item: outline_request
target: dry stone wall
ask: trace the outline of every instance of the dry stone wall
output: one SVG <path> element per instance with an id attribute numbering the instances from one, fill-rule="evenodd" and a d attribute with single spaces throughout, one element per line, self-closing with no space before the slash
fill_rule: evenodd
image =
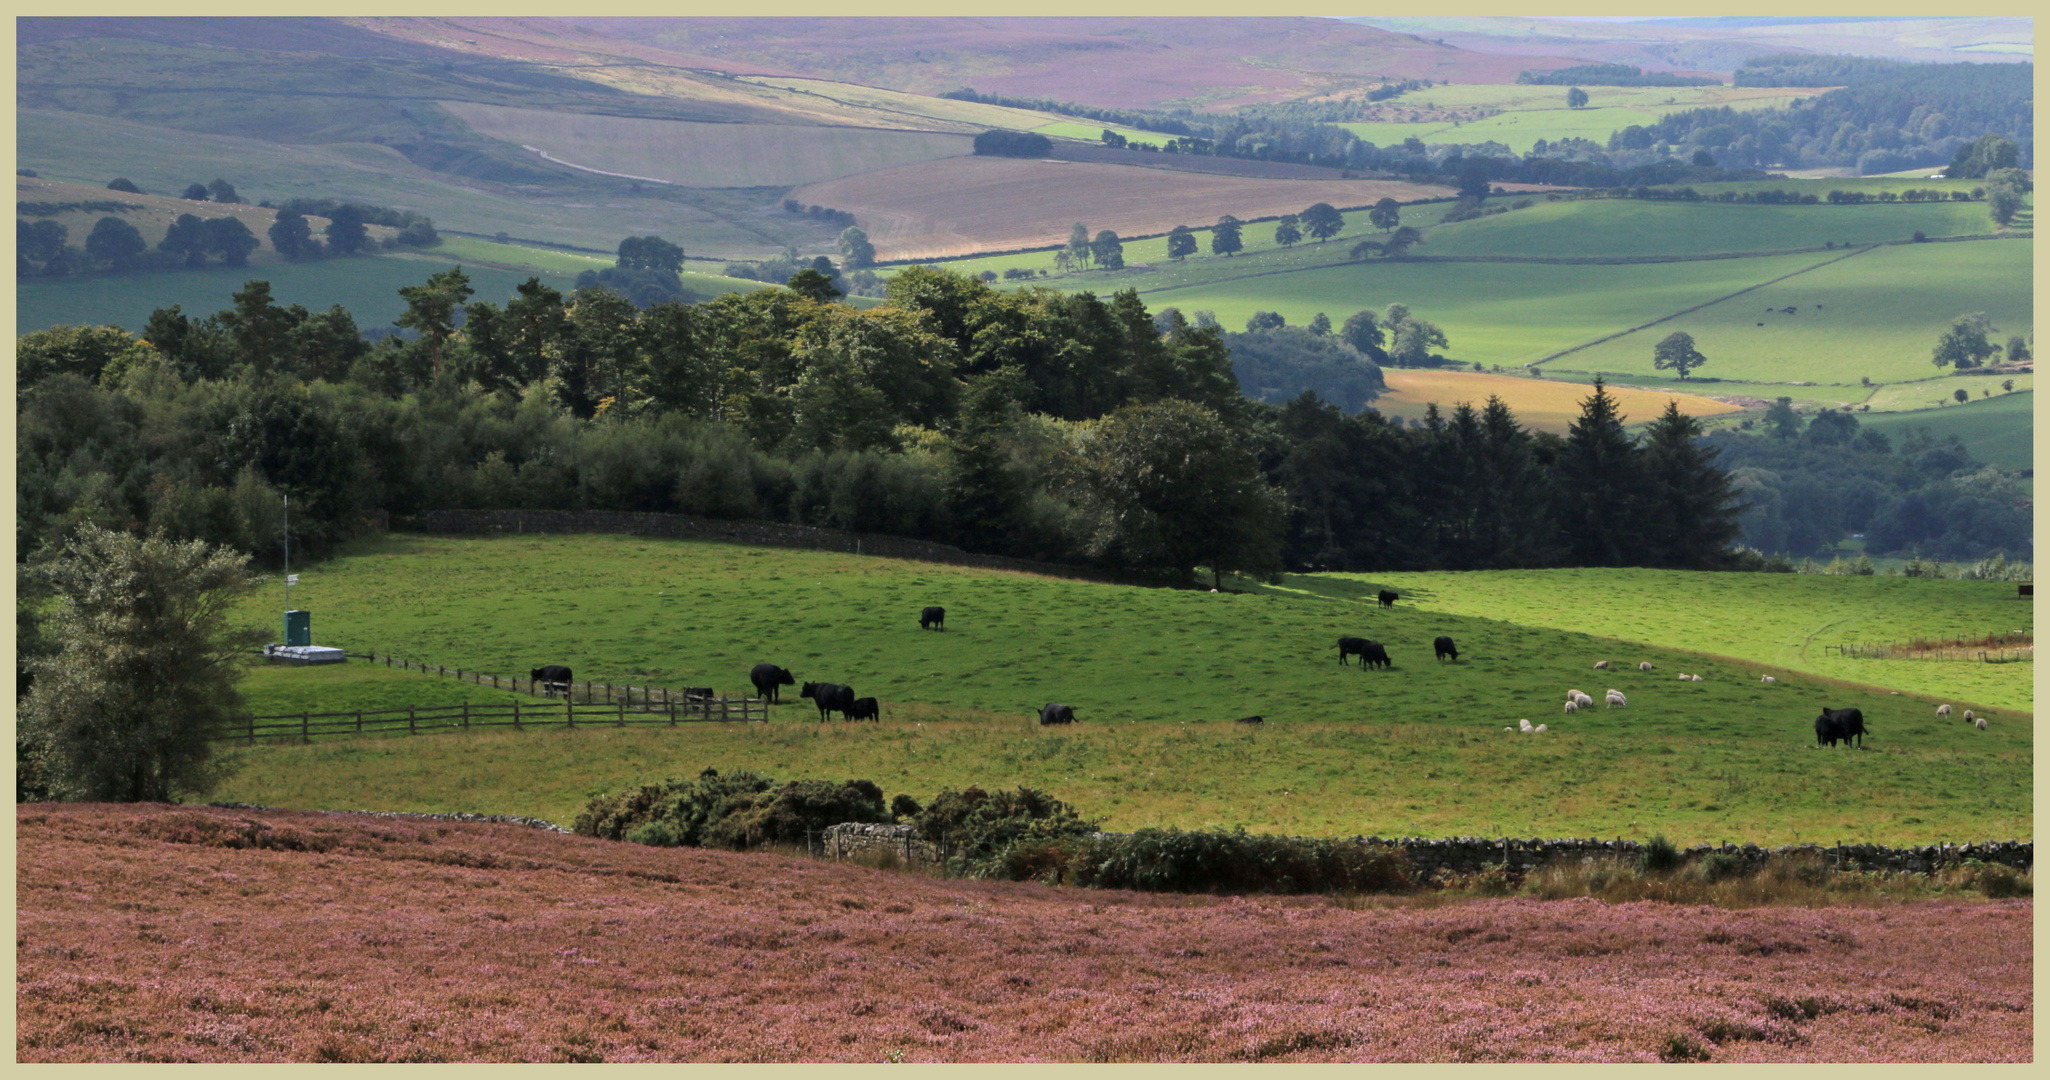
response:
<path id="1" fill-rule="evenodd" d="M 940 861 L 940 852 L 933 845 L 917 837 L 915 827 L 907 824 L 894 825 L 859 823 L 843 823 L 828 827 L 824 832 L 823 855 L 837 859 L 888 852 L 909 863 L 930 863 Z"/>

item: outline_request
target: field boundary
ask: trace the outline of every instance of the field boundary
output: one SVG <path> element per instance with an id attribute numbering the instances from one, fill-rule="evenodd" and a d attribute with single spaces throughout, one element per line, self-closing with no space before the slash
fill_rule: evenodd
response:
<path id="1" fill-rule="evenodd" d="M 720 520 L 681 514 L 624 511 L 508 510 L 449 509 L 429 512 L 420 522 L 428 533 L 604 533 L 663 536 L 755 546 L 787 547 L 1012 571 L 1110 584 L 1157 585 L 1155 580 L 1101 570 L 998 555 L 973 553 L 951 545 L 893 536 L 758 520 Z"/>
<path id="2" fill-rule="evenodd" d="M 1625 336 L 1735 298 L 1748 293 L 1868 252 L 1884 245 L 1875 244 L 1855 249 L 1846 254 L 1755 284 L 1720 297 L 1673 312 L 1650 321 L 1585 342 L 1540 358 L 1526 366 L 1534 369 L 1544 363 Z"/>

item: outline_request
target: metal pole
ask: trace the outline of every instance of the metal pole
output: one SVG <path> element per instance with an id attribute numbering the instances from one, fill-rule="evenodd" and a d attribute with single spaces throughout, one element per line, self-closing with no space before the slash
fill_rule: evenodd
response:
<path id="1" fill-rule="evenodd" d="M 282 539 L 285 581 L 285 608 L 288 613 L 291 609 L 290 597 L 291 577 L 289 566 L 289 495 L 283 495 L 283 535 Z M 290 640 L 289 625 L 287 622 L 284 639 L 288 644 Z"/>

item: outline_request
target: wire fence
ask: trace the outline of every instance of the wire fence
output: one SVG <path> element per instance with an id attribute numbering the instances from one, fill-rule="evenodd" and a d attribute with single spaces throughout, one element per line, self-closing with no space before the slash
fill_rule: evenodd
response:
<path id="1" fill-rule="evenodd" d="M 1937 642 L 1920 640 L 1828 645 L 1825 650 L 1847 658 L 1893 660 L 1926 660 L 1956 662 L 2009 663 L 2033 661 L 2033 642 L 2025 637 L 1993 636 L 1983 640 L 1964 642 Z"/>

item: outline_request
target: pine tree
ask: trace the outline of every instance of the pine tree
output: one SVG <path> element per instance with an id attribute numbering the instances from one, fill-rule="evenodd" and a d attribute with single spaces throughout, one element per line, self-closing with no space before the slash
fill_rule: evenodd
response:
<path id="1" fill-rule="evenodd" d="M 1572 423 L 1556 469 L 1561 526 L 1574 566 L 1625 566 L 1643 562 L 1644 510 L 1637 493 L 1641 492 L 1639 455 L 1625 429 L 1615 398 L 1607 393 L 1602 378 L 1595 378 L 1592 394 L 1584 401 L 1580 417 Z"/>
<path id="2" fill-rule="evenodd" d="M 1721 451 L 1698 441 L 1703 429 L 1697 421 L 1679 411 L 1676 401 L 1669 401 L 1665 412 L 1644 430 L 1642 449 L 1650 506 L 1646 518 L 1647 561 L 1653 565 L 1700 569 L 1716 566 L 1740 532 L 1738 497 L 1729 473 L 1714 464 Z"/>

